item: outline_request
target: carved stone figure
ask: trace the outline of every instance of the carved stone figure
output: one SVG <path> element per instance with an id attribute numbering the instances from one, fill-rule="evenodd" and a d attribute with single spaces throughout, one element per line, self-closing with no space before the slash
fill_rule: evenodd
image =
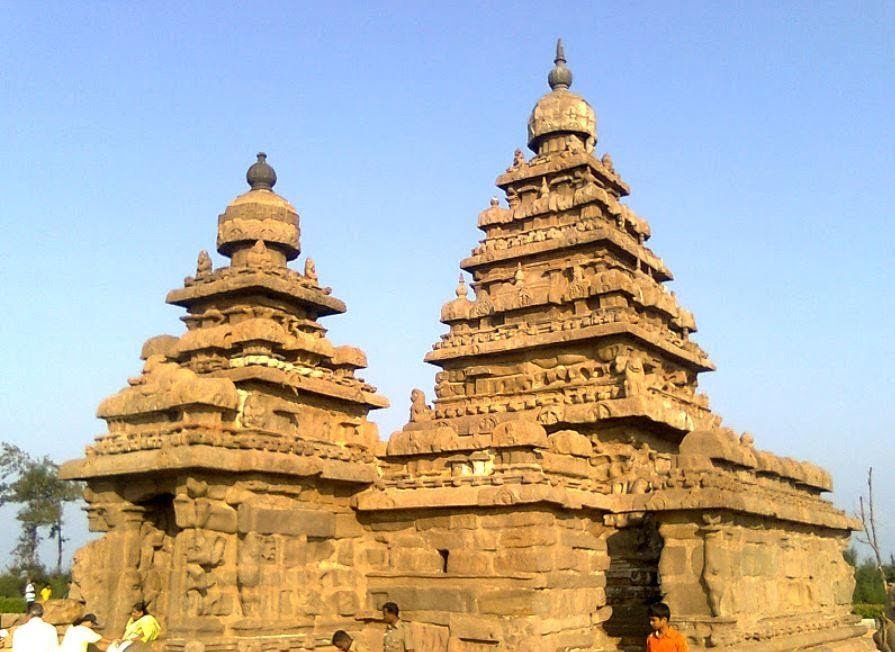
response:
<path id="1" fill-rule="evenodd" d="M 411 395 L 410 422 L 425 421 L 430 421 L 433 417 L 433 413 L 431 407 L 426 404 L 425 396 L 422 390 L 418 389 L 413 389 Z"/>
<path id="2" fill-rule="evenodd" d="M 258 239 L 246 256 L 246 261 L 249 267 L 265 267 L 271 265 L 273 261 L 263 240 Z"/>
<path id="3" fill-rule="evenodd" d="M 601 161 L 603 166 L 609 171 L 615 173 L 613 162 L 611 155 L 608 152 L 603 154 Z"/>
<path id="4" fill-rule="evenodd" d="M 626 396 L 632 396 L 646 392 L 647 382 L 644 369 L 642 354 L 636 351 L 633 351 L 626 354 L 616 357 L 614 364 L 616 372 L 623 373 L 623 389 Z"/>
<path id="5" fill-rule="evenodd" d="M 309 280 L 315 283 L 318 281 L 318 277 L 317 273 L 316 266 L 312 258 L 307 257 L 305 261 L 304 268 L 304 276 Z"/>
<path id="6" fill-rule="evenodd" d="M 197 264 L 196 279 L 203 279 L 212 273 L 212 262 L 207 250 L 201 250 L 198 255 Z"/>

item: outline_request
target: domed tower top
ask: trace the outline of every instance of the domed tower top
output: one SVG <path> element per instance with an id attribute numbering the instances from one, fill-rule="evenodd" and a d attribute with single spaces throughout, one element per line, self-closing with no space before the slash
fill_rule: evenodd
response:
<path id="1" fill-rule="evenodd" d="M 267 162 L 265 153 L 259 152 L 256 161 L 246 171 L 246 180 L 251 189 L 234 199 L 219 217 L 217 245 L 218 251 L 223 255 L 231 257 L 234 265 L 239 266 L 267 261 L 278 266 L 284 266 L 287 261 L 295 259 L 300 252 L 299 235 L 299 217 L 295 208 L 285 199 L 272 190 L 277 180 L 276 172 Z"/>
<path id="2" fill-rule="evenodd" d="M 528 147 L 537 154 L 543 154 L 555 151 L 569 150 L 576 151 L 581 150 L 592 152 L 596 143 L 596 116 L 594 110 L 584 98 L 570 91 L 573 76 L 571 71 L 567 66 L 562 40 L 558 39 L 556 48 L 555 65 L 548 75 L 548 82 L 552 91 L 540 99 L 533 109 L 528 124 Z"/>

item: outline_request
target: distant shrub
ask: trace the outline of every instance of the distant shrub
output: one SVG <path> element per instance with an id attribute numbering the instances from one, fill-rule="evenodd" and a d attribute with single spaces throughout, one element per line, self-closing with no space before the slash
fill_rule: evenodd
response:
<path id="1" fill-rule="evenodd" d="M 0 575 L 0 596 L 21 596 L 25 585 L 25 579 L 13 573 L 6 572 L 1 574 Z"/>
<path id="2" fill-rule="evenodd" d="M 0 597 L 0 613 L 24 613 L 26 604 L 24 598 L 14 597 Z"/>
<path id="3" fill-rule="evenodd" d="M 866 603 L 854 603 L 852 611 L 853 613 L 865 619 L 876 618 L 880 618 L 884 612 L 884 604 Z"/>

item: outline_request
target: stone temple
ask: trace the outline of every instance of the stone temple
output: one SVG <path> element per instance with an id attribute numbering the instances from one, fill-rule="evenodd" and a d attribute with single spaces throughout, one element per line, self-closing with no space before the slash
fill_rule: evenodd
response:
<path id="1" fill-rule="evenodd" d="M 832 481 L 823 469 L 757 449 L 750 436 L 726 429 L 697 389 L 697 375 L 714 367 L 693 339 L 694 318 L 664 286 L 672 273 L 646 245 L 651 227 L 621 201 L 630 192 L 606 153 L 598 158 L 595 111 L 570 89 L 572 77 L 559 44 L 548 93 L 535 104 L 528 123 L 529 159 L 518 149 L 511 166 L 496 178 L 507 204 L 495 199 L 477 218 L 484 237 L 461 263 L 461 281 L 439 316 L 448 329 L 424 359 L 439 368 L 431 406 L 420 389 L 412 391 L 409 422 L 383 443 L 368 413 L 389 403 L 357 374 L 367 363 L 360 348 L 330 343 L 320 319 L 346 311 L 305 257 L 301 273 L 287 266 L 300 255 L 298 211 L 273 190 L 277 176 L 261 154 L 246 175 L 251 189 L 234 199 L 218 218 L 217 249 L 230 265 L 214 270 L 208 253 L 200 252 L 196 271 L 166 301 L 185 309 L 183 335 L 153 337 L 142 346 L 143 371 L 97 409 L 109 429 L 87 448 L 85 458 L 63 465 L 63 477 L 85 480 L 90 528 L 102 536 L 76 553 L 72 594 L 100 617 L 110 635 L 119 632 L 135 599 L 146 599 L 166 631 L 157 649 L 255 652 L 328 649 L 333 630 L 344 629 L 375 650 L 383 633 L 377 610 L 386 600 L 400 603 L 420 652 L 643 650 L 647 604 L 664 598 L 693 650 L 872 650 L 850 609 L 854 578 L 841 553 L 855 524 L 825 498 Z"/>

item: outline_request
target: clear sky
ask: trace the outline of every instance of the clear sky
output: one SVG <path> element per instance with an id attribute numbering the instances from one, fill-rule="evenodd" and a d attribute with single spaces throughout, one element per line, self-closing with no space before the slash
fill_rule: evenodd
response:
<path id="1" fill-rule="evenodd" d="M 816 462 L 833 471 L 836 504 L 852 511 L 870 465 L 877 467 L 877 507 L 888 551 L 895 551 L 895 356 L 892 281 L 895 193 L 895 2 L 410 3 L 188 2 L 22 2 L 0 2 L 0 233 L 0 315 L 0 438 L 60 460 L 76 457 L 104 426 L 93 417 L 96 405 L 139 371 L 141 343 L 157 333 L 182 333 L 181 310 L 164 304 L 164 294 L 194 272 L 197 251 L 214 249 L 216 217 L 245 186 L 244 172 L 263 149 L 280 177 L 277 188 L 302 214 L 302 248 L 350 312 L 324 321 L 334 342 L 363 347 L 371 364 L 365 375 L 395 406 L 373 415 L 384 437 L 404 423 L 411 387 L 432 388 L 434 371 L 421 358 L 446 327 L 437 322 L 441 303 L 453 297 L 459 262 L 477 242 L 476 216 L 496 191 L 492 182 L 524 144 L 527 113 L 546 89 L 556 37 L 563 36 L 576 90 L 598 111 L 598 153 L 611 152 L 617 170 L 633 187 L 627 204 L 653 226 L 652 247 L 677 276 L 671 286 L 700 323 L 695 337 L 719 367 L 701 381 L 728 426 L 753 433 L 758 447 Z M 3 528 L 0 553 L 12 545 L 11 528 Z M 69 519 L 83 542 L 83 517 Z"/>

